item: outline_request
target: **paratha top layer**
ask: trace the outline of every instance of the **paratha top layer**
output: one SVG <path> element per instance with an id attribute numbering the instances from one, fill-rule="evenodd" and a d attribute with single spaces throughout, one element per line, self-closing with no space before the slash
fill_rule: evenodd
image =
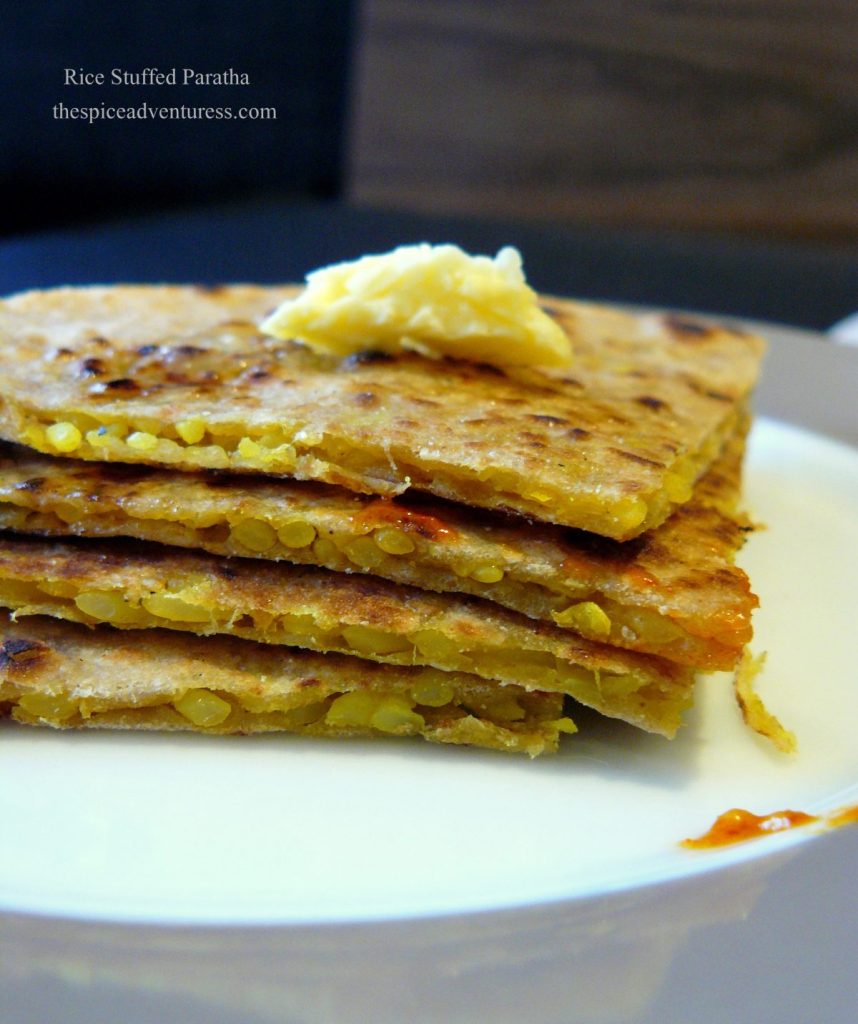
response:
<path id="1" fill-rule="evenodd" d="M 217 288 L 122 286 L 28 292 L 0 303 L 0 356 L 6 369 L 0 388 L 0 435 L 48 453 L 91 459 L 258 472 L 331 482 L 359 492 L 392 495 L 413 487 L 468 504 L 511 511 L 625 540 L 657 524 L 691 495 L 693 482 L 716 456 L 756 379 L 763 342 L 742 332 L 656 315 L 637 316 L 578 302 L 545 299 L 545 306 L 571 337 L 574 369 L 506 370 L 462 361 L 366 352 L 340 360 L 260 335 L 257 323 L 295 289 L 236 286 Z M 72 425 L 59 439 L 48 430 L 56 423 Z"/>

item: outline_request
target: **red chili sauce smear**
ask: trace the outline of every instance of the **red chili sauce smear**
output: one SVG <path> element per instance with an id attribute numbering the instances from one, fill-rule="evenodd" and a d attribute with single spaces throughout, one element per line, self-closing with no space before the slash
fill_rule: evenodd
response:
<path id="1" fill-rule="evenodd" d="M 693 849 L 706 849 L 738 843 L 815 822 L 818 818 L 800 811 L 784 810 L 761 816 L 739 808 L 732 808 L 718 817 L 708 832 L 697 838 L 683 840 L 680 845 Z"/>
<path id="2" fill-rule="evenodd" d="M 453 539 L 456 535 L 456 531 L 437 516 L 412 510 L 389 499 L 380 499 L 369 504 L 359 516 L 360 521 L 375 528 L 381 526 L 390 525 L 406 531 L 410 530 L 429 540 L 438 540 Z"/>

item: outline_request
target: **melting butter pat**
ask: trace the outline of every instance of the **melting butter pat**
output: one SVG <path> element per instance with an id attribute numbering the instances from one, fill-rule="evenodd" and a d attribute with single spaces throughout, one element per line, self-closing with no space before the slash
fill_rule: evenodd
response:
<path id="1" fill-rule="evenodd" d="M 395 353 L 407 348 L 435 358 L 446 355 L 498 365 L 567 366 L 571 359 L 571 344 L 560 326 L 540 308 L 536 293 L 526 284 L 520 253 L 512 247 L 501 248 L 496 257 L 471 256 L 452 244 L 433 246 L 425 243 L 322 268 L 308 275 L 303 293 L 285 302 L 262 324 L 262 331 L 281 339 L 295 339 L 323 352 L 344 355 L 369 349 Z"/>

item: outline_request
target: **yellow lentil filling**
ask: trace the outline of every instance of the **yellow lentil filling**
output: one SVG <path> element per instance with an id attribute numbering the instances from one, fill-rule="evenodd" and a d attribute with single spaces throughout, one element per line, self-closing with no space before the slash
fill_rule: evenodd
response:
<path id="1" fill-rule="evenodd" d="M 442 490 L 449 472 L 445 466 L 412 465 L 407 453 L 365 452 L 332 437 L 309 434 L 297 427 L 290 433 L 275 427 L 255 437 L 221 428 L 210 431 L 199 417 L 164 424 L 150 417 L 138 417 L 130 423 L 100 423 L 88 414 L 68 413 L 52 424 L 33 420 L 22 430 L 22 440 L 35 449 L 50 454 L 74 455 L 79 458 L 186 465 L 199 468 L 232 469 L 301 475 L 301 459 L 323 460 L 347 473 L 364 474 L 376 480 L 386 494 L 400 489 L 389 481 L 391 457 L 402 474 L 418 485 L 434 481 Z M 689 498 L 696 478 L 719 450 L 735 424 L 735 414 L 727 418 L 698 451 L 680 456 L 667 474 L 663 491 L 648 501 L 634 494 L 609 500 L 593 494 L 573 496 L 546 488 L 531 490 L 526 480 L 511 472 L 489 468 L 479 472 L 460 468 L 455 477 L 455 487 L 476 505 L 491 504 L 506 494 L 529 501 L 538 515 L 547 506 L 574 510 L 582 528 L 599 530 L 606 517 L 611 521 L 613 535 L 623 537 L 663 518 L 666 507 Z M 384 537 L 378 546 L 389 554 L 408 554 L 407 542 Z M 493 569 L 484 582 L 495 582 Z"/>
<path id="2" fill-rule="evenodd" d="M 479 566 L 467 575 L 478 582 L 488 584 L 498 582 L 503 579 L 504 571 L 496 566 Z"/>
<path id="3" fill-rule="evenodd" d="M 529 606 L 533 616 L 552 620 L 558 625 L 596 641 L 678 658 L 694 665 L 705 656 L 694 646 L 694 623 L 677 622 L 649 608 L 623 604 L 582 587 L 581 597 L 570 604 L 546 583 L 538 584 L 526 577 L 517 580 L 515 566 L 506 571 L 490 564 L 475 568 L 441 559 L 440 564 L 430 557 L 426 560 L 433 569 L 449 569 L 461 579 L 478 583 L 459 588 L 516 609 Z M 256 519 L 244 519 L 232 524 L 224 520 L 198 528 L 191 523 L 169 524 L 174 529 L 187 530 L 187 535 L 166 534 L 159 521 L 131 520 L 124 528 L 111 523 L 104 531 L 107 536 L 127 534 L 161 542 L 198 547 L 220 554 L 255 555 L 319 565 L 340 572 L 354 567 L 375 571 L 388 578 L 406 582 L 396 564 L 401 555 L 389 555 L 378 546 L 378 529 L 368 536 L 356 538 L 347 532 L 318 538 L 315 527 L 305 520 L 293 519 L 281 526 Z M 54 504 L 52 513 L 30 513 L 0 502 L 0 524 L 19 530 L 46 530 L 62 533 L 64 525 L 77 522 L 85 513 L 72 506 Z M 101 621 L 136 622 L 130 608 L 114 611 L 112 615 L 86 606 L 87 596 L 79 609 Z M 414 540 L 402 531 L 389 528 L 414 544 L 415 551 L 429 550 L 436 542 L 419 537 Z M 495 583 L 504 582 L 504 593 L 492 592 Z M 564 581 L 566 591 L 572 591 L 574 582 L 567 577 Z M 187 621 L 209 621 L 207 615 Z"/>
<path id="4" fill-rule="evenodd" d="M 67 453 L 75 451 L 81 445 L 82 437 L 80 430 L 70 422 L 60 422 L 52 425 L 45 430 L 45 437 L 48 444 L 56 451 L 62 453 Z"/>
<path id="5" fill-rule="evenodd" d="M 109 591 L 97 590 L 77 592 L 63 581 L 40 581 L 0 580 L 0 603 L 23 614 L 46 613 L 89 624 L 106 623 L 125 628 L 163 627 L 199 633 L 227 633 L 268 643 L 344 653 L 383 662 L 402 665 L 433 665 L 444 670 L 468 672 L 487 679 L 509 679 L 520 685 L 550 691 L 563 692 L 587 701 L 609 696 L 623 697 L 650 682 L 643 676 L 592 671 L 570 663 L 546 650 L 516 648 L 465 649 L 457 639 L 429 627 L 405 635 L 389 632 L 365 625 L 343 625 L 319 622 L 310 614 L 272 614 L 260 608 L 247 612 L 215 606 L 206 608 L 196 600 L 196 588 L 192 583 L 175 592 L 164 590 L 142 596 L 138 603 L 121 590 Z"/>
<path id="6" fill-rule="evenodd" d="M 317 539 L 314 525 L 295 518 L 280 528 L 258 519 L 243 519 L 235 523 L 220 522 L 201 528 L 187 527 L 199 538 L 200 546 L 237 554 L 263 554 L 272 559 L 288 557 L 293 561 L 300 548 L 312 549 L 313 560 L 335 570 L 347 569 L 351 564 L 363 569 L 387 567 L 397 557 L 388 555 L 378 546 L 379 529 L 372 536 L 355 538 L 345 534 Z M 618 603 L 600 594 L 586 593 L 586 599 L 567 604 L 558 597 L 551 597 L 551 619 L 562 628 L 572 630 L 590 639 L 627 647 L 639 647 L 655 653 L 672 653 L 689 639 L 685 626 L 651 609 Z M 124 601 L 101 609 L 85 606 L 90 597 L 83 596 L 84 604 L 76 602 L 81 610 L 102 622 L 135 622 L 136 618 Z M 464 578 L 489 586 L 505 577 L 505 571 L 494 564 L 477 567 L 452 565 L 453 569 Z M 172 605 L 157 600 L 148 610 L 164 617 L 181 618 L 180 605 L 169 599 Z M 54 506 L 54 514 L 64 522 L 74 522 L 83 514 L 73 507 L 67 509 Z M 182 622 L 209 622 L 211 615 L 198 609 Z M 139 535 L 151 540 L 160 540 L 156 523 L 150 535 L 141 529 Z M 411 543 L 411 538 L 401 530 L 389 528 L 390 534 L 398 534 Z M 419 538 L 417 544 L 430 545 L 434 542 Z M 389 568 L 390 578 L 396 579 L 395 569 Z M 354 648 L 362 651 L 366 645 L 359 643 Z M 47 583 L 41 587 L 52 595 Z M 223 531 L 220 537 L 213 535 L 215 530 Z M 74 596 L 76 591 L 70 590 L 66 596 Z M 483 596 L 490 597 L 490 589 Z"/>
<path id="7" fill-rule="evenodd" d="M 188 723 L 200 731 L 254 731 L 260 727 L 324 735 L 380 733 L 402 736 L 424 735 L 432 739 L 432 733 L 468 718 L 473 723 L 507 732 L 506 746 L 517 746 L 532 753 L 555 748 L 558 734 L 577 732 L 574 722 L 563 714 L 559 702 L 544 703 L 541 696 L 501 687 L 496 694 L 481 686 L 473 695 L 458 689 L 431 672 L 411 685 L 403 685 L 399 691 L 375 691 L 360 689 L 317 696 L 233 694 L 198 686 L 167 697 L 163 693 L 137 705 L 123 705 L 115 700 L 27 690 L 12 695 L 13 717 L 24 722 L 49 724 L 57 727 L 109 723 L 121 714 L 129 726 L 159 711 L 161 725 Z M 515 743 L 516 732 L 521 742 Z"/>
<path id="8" fill-rule="evenodd" d="M 415 544 L 411 537 L 403 531 L 393 527 L 384 527 L 376 530 L 372 539 L 380 549 L 388 554 L 395 555 L 409 554 L 415 550 Z"/>
<path id="9" fill-rule="evenodd" d="M 561 612 L 552 613 L 552 617 L 557 624 L 566 628 L 572 628 L 584 635 L 603 640 L 607 638 L 611 631 L 611 620 L 600 606 L 593 601 L 575 602 Z"/>
<path id="10" fill-rule="evenodd" d="M 644 641 L 648 650 L 659 652 L 667 650 L 685 639 L 686 632 L 681 625 L 651 609 L 620 604 L 600 595 L 596 600 L 577 602 L 558 612 L 552 612 L 552 618 L 560 627 L 571 628 L 588 638 L 621 646 L 628 646 L 639 640 Z"/>
<path id="11" fill-rule="evenodd" d="M 456 547 L 446 537 L 435 539 L 410 530 L 353 519 L 332 528 L 324 514 L 312 522 L 314 509 L 305 510 L 303 518 L 294 511 L 261 509 L 257 518 L 182 508 L 183 520 L 137 519 L 116 508 L 100 522 L 97 509 L 88 508 L 78 493 L 65 500 L 55 500 L 49 513 L 39 513 L 48 523 L 9 520 L 8 505 L 0 507 L 5 523 L 15 529 L 55 529 L 62 534 L 66 525 L 76 526 L 74 532 L 86 532 L 77 525 L 85 521 L 109 535 L 129 535 L 180 546 L 199 547 L 218 553 L 317 564 L 336 571 L 361 570 L 413 585 L 426 586 L 418 571 L 424 567 L 433 573 L 434 588 L 475 594 L 535 618 L 548 619 L 589 639 L 664 656 L 688 664 L 706 666 L 717 659 L 728 657 L 735 644 L 728 632 L 712 651 L 706 622 L 672 619 L 652 608 L 617 602 L 581 583 L 577 593 L 574 577 L 555 570 L 552 575 L 534 575 L 527 561 L 488 551 L 481 561 L 478 556 L 456 557 Z M 72 422 L 54 424 L 43 432 L 69 427 L 73 438 L 95 422 L 92 417 L 80 415 Z M 187 436 L 197 437 L 202 421 L 197 418 L 179 422 Z M 147 437 L 159 425 L 150 418 L 136 418 L 133 425 L 148 428 Z M 125 429 L 117 424 L 103 427 L 107 435 L 119 435 Z M 277 445 L 283 438 L 271 435 L 266 440 Z M 26 491 L 13 500 L 28 501 Z"/>
<path id="12" fill-rule="evenodd" d="M 296 520 L 287 523 L 277 529 L 277 540 L 286 548 L 293 550 L 309 547 L 316 538 L 316 528 L 308 522 L 300 520 Z"/>
<path id="13" fill-rule="evenodd" d="M 224 722 L 231 712 L 232 707 L 229 701 L 224 699 L 208 689 L 202 688 L 196 688 L 186 691 L 183 695 L 172 702 L 176 710 L 195 725 L 202 727 L 207 727 L 219 725 Z"/>
<path id="14" fill-rule="evenodd" d="M 25 692 L 18 698 L 18 706 L 30 716 L 52 722 L 62 723 L 79 713 L 79 704 L 63 694 L 53 694 L 37 692 Z"/>
<path id="15" fill-rule="evenodd" d="M 254 552 L 261 553 L 268 551 L 278 542 L 278 536 L 272 526 L 267 523 L 257 519 L 245 519 L 231 527 L 231 536 L 236 542 Z"/>
<path id="16" fill-rule="evenodd" d="M 591 639 L 621 645 L 640 639 L 645 640 L 648 648 L 668 648 L 686 635 L 684 629 L 667 617 L 647 608 L 623 605 L 599 595 L 592 600 L 575 602 L 561 611 L 552 612 L 552 618 L 561 627 L 570 628 Z"/>

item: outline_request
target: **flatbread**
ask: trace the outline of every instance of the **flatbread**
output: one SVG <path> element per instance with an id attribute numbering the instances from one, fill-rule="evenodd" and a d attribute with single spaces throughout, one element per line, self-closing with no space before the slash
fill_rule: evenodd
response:
<path id="1" fill-rule="evenodd" d="M 365 575 L 348 575 L 284 563 L 231 559 L 128 541 L 41 541 L 9 536 L 0 539 L 0 604 L 21 616 L 45 614 L 89 624 L 105 622 L 122 629 L 146 629 L 156 626 L 202 634 L 226 633 L 266 643 L 337 652 L 398 665 L 421 664 L 539 690 L 562 692 L 599 711 L 651 731 L 673 736 L 692 695 L 693 673 L 688 668 L 657 658 L 593 643 L 554 626 L 533 621 L 474 597 L 426 592 Z"/>
<path id="2" fill-rule="evenodd" d="M 358 492 L 392 496 L 411 487 L 472 506 L 505 510 L 623 540 L 655 527 L 691 496 L 694 482 L 714 459 L 732 431 L 757 377 L 763 341 L 738 330 L 656 315 L 637 316 L 583 303 L 546 299 L 544 306 L 566 330 L 574 350 L 574 369 L 506 370 L 454 359 L 432 360 L 410 352 L 394 356 L 367 351 L 341 360 L 260 335 L 256 324 L 295 289 L 236 286 L 214 289 L 127 286 L 66 289 L 20 294 L 0 304 L 0 354 L 5 370 L 0 386 L 0 436 L 50 454 L 63 453 L 82 459 L 257 472 L 330 482 Z"/>
<path id="3" fill-rule="evenodd" d="M 534 618 L 557 623 L 609 645 L 655 654 L 703 669 L 732 669 L 752 636 L 751 615 L 757 602 L 744 572 L 732 563 L 749 524 L 733 511 L 739 491 L 744 431 L 730 438 L 725 453 L 698 483 L 694 497 L 658 528 L 633 541 L 621 543 L 553 526 L 523 524 L 517 520 L 432 499 L 380 499 L 325 485 L 240 475 L 180 473 L 143 466 L 89 463 L 43 456 L 18 446 L 0 444 L 0 527 L 27 533 L 97 537 L 126 536 L 225 555 L 290 561 L 345 572 L 366 572 L 422 589 L 473 594 Z"/>
<path id="4" fill-rule="evenodd" d="M 576 731 L 570 719 L 563 716 L 561 695 L 493 685 L 464 674 L 374 664 L 354 658 L 287 650 L 227 637 L 196 638 L 151 629 L 142 645 L 139 637 L 104 626 L 90 629 L 75 624 L 38 617 L 12 623 L 6 613 L 0 613 L 0 712 L 22 723 L 67 728 L 127 729 L 229 733 L 288 732 L 327 737 L 419 735 L 432 742 L 469 745 L 532 755 L 557 751 L 559 733 Z"/>

